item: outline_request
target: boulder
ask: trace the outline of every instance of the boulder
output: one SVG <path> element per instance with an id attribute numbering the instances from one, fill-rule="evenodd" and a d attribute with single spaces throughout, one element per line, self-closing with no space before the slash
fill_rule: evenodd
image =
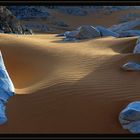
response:
<path id="1" fill-rule="evenodd" d="M 63 40 L 67 41 L 71 40 L 69 41 L 75 40 L 90 39 L 94 38 L 99 37 L 101 36 L 99 31 L 95 28 L 93 26 L 87 25 L 83 25 L 81 26 L 75 30 L 73 31 L 67 31 L 64 33 L 65 39 Z"/>
<path id="2" fill-rule="evenodd" d="M 114 32 L 110 30 L 105 28 L 106 27 L 99 26 L 94 27 L 99 31 L 102 37 L 107 36 L 119 37 L 119 34 Z"/>
<path id="3" fill-rule="evenodd" d="M 25 29 L 24 32 L 24 34 L 33 34 L 32 30 L 30 29 Z"/>
<path id="4" fill-rule="evenodd" d="M 5 66 L 3 60 L 1 52 L 0 55 L 0 124 L 2 124 L 6 122 L 7 120 L 7 118 L 5 114 L 5 107 L 7 106 L 5 106 L 9 98 L 14 95 L 14 86 L 10 78 Z"/>
<path id="5" fill-rule="evenodd" d="M 140 19 L 136 19 L 136 20 L 126 22 L 118 24 L 119 25 L 113 25 L 112 27 L 108 28 L 110 30 L 117 33 L 121 33 L 122 31 L 126 31 L 131 30 L 136 27 L 140 25 Z"/>
<path id="6" fill-rule="evenodd" d="M 124 129 L 128 129 L 131 133 L 138 134 L 140 134 L 140 101 L 137 101 L 133 102 L 129 104 L 128 105 L 127 107 L 120 112 L 119 117 L 119 121 L 121 124 L 121 125 Z"/>
<path id="7" fill-rule="evenodd" d="M 101 36 L 100 33 L 97 29 L 92 26 L 88 25 L 84 25 L 80 26 L 77 30 L 78 34 L 77 32 L 76 37 L 78 39 L 89 39 L 96 38 Z"/>
<path id="8" fill-rule="evenodd" d="M 128 62 L 122 66 L 122 69 L 128 71 L 135 71 L 140 70 L 140 64 L 139 64 L 135 62 L 132 61 Z"/>
<path id="9" fill-rule="evenodd" d="M 136 45 L 133 51 L 134 54 L 139 54 L 140 52 L 140 36 L 137 40 Z"/>

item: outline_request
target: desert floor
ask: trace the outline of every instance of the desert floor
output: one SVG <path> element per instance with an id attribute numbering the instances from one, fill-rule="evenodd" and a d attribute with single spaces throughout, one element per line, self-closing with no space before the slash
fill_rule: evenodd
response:
<path id="1" fill-rule="evenodd" d="M 7 70 L 14 84 L 16 91 L 15 96 L 11 97 L 7 104 L 6 113 L 8 117 L 8 122 L 0 127 L 0 133 L 91 133 L 95 134 L 104 133 L 114 134 L 123 133 L 129 133 L 127 130 L 123 130 L 118 120 L 118 116 L 121 110 L 130 102 L 140 99 L 139 89 L 140 77 L 140 72 L 129 72 L 123 71 L 120 67 L 129 60 L 134 60 L 140 63 L 140 55 L 131 54 L 136 43 L 137 37 L 119 38 L 107 37 L 68 43 L 69 42 L 63 42 L 61 37 L 55 37 L 55 34 L 21 35 L 0 34 L 0 47 Z"/>

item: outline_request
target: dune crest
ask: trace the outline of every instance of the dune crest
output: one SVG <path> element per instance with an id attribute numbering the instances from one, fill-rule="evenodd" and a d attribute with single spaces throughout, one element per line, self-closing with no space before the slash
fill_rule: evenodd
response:
<path id="1" fill-rule="evenodd" d="M 55 84 L 60 83 L 75 81 L 79 80 L 87 75 L 102 64 L 104 58 L 110 59 L 110 57 L 114 55 L 118 55 L 121 53 L 128 53 L 132 51 L 134 44 L 136 40 L 136 37 L 130 38 L 117 39 L 112 37 L 108 37 L 104 38 L 90 40 L 75 42 L 77 43 L 62 43 L 58 41 L 62 39 L 55 38 L 55 35 L 34 35 L 30 36 L 26 35 L 22 35 L 18 36 L 14 35 L 1 35 L 1 39 L 0 43 L 1 43 L 0 49 L 2 50 L 3 55 L 7 69 L 15 86 L 17 93 L 30 90 L 30 92 L 39 89 L 43 86 L 48 87 Z M 9 45 L 4 40 L 9 36 Z M 126 45 L 123 44 L 128 44 Z"/>
<path id="2" fill-rule="evenodd" d="M 62 38 L 54 37 L 57 35 L 16 35 L 0 34 L 0 47 L 7 70 L 14 84 L 16 95 L 9 100 L 7 108 L 7 115 L 9 116 L 8 123 L 0 127 L 0 133 L 52 133 L 62 133 L 66 132 L 77 133 L 120 133 L 128 133 L 127 131 L 122 129 L 118 121 L 118 114 L 126 104 L 139 98 L 139 84 L 140 80 L 139 76 L 139 72 L 125 72 L 119 67 L 130 60 L 140 63 L 140 54 L 132 54 L 137 38 L 138 37 L 122 38 L 109 37 L 73 42 L 61 42 Z"/>

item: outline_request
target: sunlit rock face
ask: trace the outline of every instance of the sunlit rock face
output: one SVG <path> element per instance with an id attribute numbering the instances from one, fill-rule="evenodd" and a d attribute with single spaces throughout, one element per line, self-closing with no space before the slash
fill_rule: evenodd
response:
<path id="1" fill-rule="evenodd" d="M 3 57 L 2 59 L 2 55 L 0 52 L 0 124 L 5 124 L 3 123 L 7 122 L 7 117 L 5 113 L 6 105 L 7 102 L 10 97 L 14 95 L 14 86 L 11 80 L 4 64 Z"/>
<path id="2" fill-rule="evenodd" d="M 137 101 L 133 102 L 129 104 L 128 105 L 128 106 L 121 111 L 119 115 L 119 121 L 121 124 L 121 125 L 124 129 L 128 129 L 131 133 L 138 134 L 140 134 L 140 101 Z"/>

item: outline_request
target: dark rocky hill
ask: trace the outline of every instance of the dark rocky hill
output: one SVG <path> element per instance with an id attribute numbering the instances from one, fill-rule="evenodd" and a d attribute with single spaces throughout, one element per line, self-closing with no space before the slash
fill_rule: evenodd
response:
<path id="1" fill-rule="evenodd" d="M 22 34 L 26 32 L 27 34 L 28 30 L 28 29 L 21 25 L 20 22 L 12 12 L 8 9 L 7 8 L 6 6 L 0 6 L 0 32 L 5 33 L 9 33 Z"/>

